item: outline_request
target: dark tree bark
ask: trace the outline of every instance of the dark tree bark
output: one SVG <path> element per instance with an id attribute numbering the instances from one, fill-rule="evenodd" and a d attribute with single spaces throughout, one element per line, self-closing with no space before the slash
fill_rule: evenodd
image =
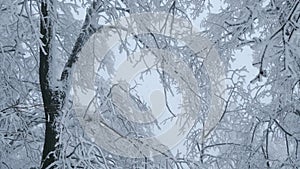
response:
<path id="1" fill-rule="evenodd" d="M 52 7 L 52 0 L 46 1 L 41 1 L 41 6 L 40 33 L 42 37 L 40 39 L 44 46 L 40 46 L 40 56 L 39 75 L 40 85 L 44 106 L 46 125 L 45 134 L 45 138 L 42 156 L 42 161 L 41 168 L 43 169 L 48 167 L 52 168 L 56 167 L 53 164 L 56 160 L 59 154 L 58 144 L 59 136 L 58 132 L 56 128 L 56 122 L 57 122 L 62 105 L 61 100 L 62 100 L 61 93 L 63 92 L 55 91 L 50 84 L 50 78 L 51 76 L 50 71 L 50 67 L 52 58 L 51 45 L 53 40 L 53 27 L 50 14 L 50 11 Z"/>
<path id="2" fill-rule="evenodd" d="M 60 115 L 61 117 L 62 109 L 66 99 L 66 93 L 71 86 L 68 86 L 71 76 L 71 70 L 73 66 L 76 62 L 78 53 L 81 51 L 82 47 L 88 39 L 96 30 L 91 25 L 91 19 L 95 15 L 96 9 L 100 8 L 100 1 L 94 2 L 92 6 L 88 10 L 80 33 L 76 41 L 71 54 L 61 74 L 60 82 L 62 86 L 61 87 L 55 86 L 51 86 L 50 80 L 53 76 L 51 73 L 51 62 L 53 58 L 52 53 L 52 41 L 54 41 L 53 23 L 51 19 L 51 11 L 53 14 L 53 0 L 42 0 L 41 4 L 40 29 L 40 33 L 42 37 L 40 39 L 43 44 L 40 48 L 39 54 L 40 56 L 39 75 L 40 85 L 44 106 L 46 125 L 45 134 L 45 138 L 42 156 L 41 169 L 50 168 L 55 168 L 54 162 L 58 159 L 60 153 L 59 138 L 58 126 Z M 62 89 L 62 91 L 57 89 Z"/>

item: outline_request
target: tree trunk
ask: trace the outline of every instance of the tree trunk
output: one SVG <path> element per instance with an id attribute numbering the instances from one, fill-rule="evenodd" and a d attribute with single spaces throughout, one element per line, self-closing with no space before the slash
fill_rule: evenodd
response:
<path id="1" fill-rule="evenodd" d="M 52 59 L 52 52 L 51 47 L 52 49 L 53 33 L 53 27 L 51 19 L 50 13 L 52 6 L 52 0 L 46 0 L 41 2 L 41 6 L 40 29 L 40 33 L 42 37 L 40 39 L 44 46 L 40 46 L 40 56 L 39 75 L 40 85 L 44 107 L 46 124 L 45 135 L 45 139 L 43 149 L 41 167 L 42 169 L 47 168 L 55 168 L 54 163 L 58 157 L 59 153 L 58 145 L 59 135 L 57 129 L 57 121 L 62 105 L 61 101 L 60 92 L 53 90 L 53 88 L 50 84 L 51 75 L 49 69 L 50 71 L 50 63 Z"/>
<path id="2" fill-rule="evenodd" d="M 66 91 L 71 86 L 68 86 L 71 74 L 71 70 L 74 64 L 78 60 L 77 55 L 81 50 L 82 47 L 88 39 L 96 30 L 91 26 L 91 19 L 94 15 L 95 9 L 99 8 L 102 1 L 98 1 L 94 2 L 92 6 L 88 11 L 85 17 L 85 20 L 80 32 L 79 36 L 76 41 L 71 54 L 62 72 L 60 81 L 62 84 L 61 88 L 67 89 L 64 91 L 60 91 L 58 87 L 50 85 L 51 78 L 52 76 L 50 72 L 51 67 L 50 67 L 52 59 L 52 43 L 50 42 L 54 41 L 53 31 L 53 27 L 50 13 L 53 12 L 53 0 L 42 0 L 41 4 L 40 29 L 40 33 L 42 36 L 40 40 L 44 44 L 40 48 L 40 60 L 39 75 L 40 85 L 44 107 L 46 122 L 45 136 L 45 140 L 43 150 L 41 167 L 42 169 L 49 168 L 53 168 L 57 167 L 53 164 L 58 158 L 60 153 L 59 142 L 58 123 L 61 111 L 66 98 Z"/>

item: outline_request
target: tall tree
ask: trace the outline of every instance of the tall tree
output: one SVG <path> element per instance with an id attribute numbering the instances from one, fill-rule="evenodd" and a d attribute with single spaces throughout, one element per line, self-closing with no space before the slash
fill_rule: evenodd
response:
<path id="1" fill-rule="evenodd" d="M 63 105 L 62 101 L 66 98 L 63 95 L 65 91 L 58 90 L 58 86 L 54 86 L 52 81 L 53 79 L 53 75 L 51 71 L 53 58 L 53 49 L 54 33 L 55 35 L 53 24 L 53 0 L 46 0 L 41 2 L 41 6 L 40 7 L 41 11 L 40 22 L 40 28 L 41 40 L 42 44 L 40 47 L 40 54 L 39 77 L 41 90 L 44 106 L 46 125 L 45 134 L 45 138 L 42 157 L 42 168 L 46 168 L 53 165 L 51 168 L 57 167 L 53 164 L 59 156 L 59 147 L 58 143 L 59 137 L 57 126 L 59 121 L 58 119 L 61 113 L 61 109 Z"/>
<path id="2" fill-rule="evenodd" d="M 299 95 L 299 29 L 300 7 L 299 0 L 224 0 L 217 3 L 201 0 L 178 1 L 170 0 L 163 1 L 119 0 L 114 1 L 98 0 L 75 1 L 45 0 L 0 1 L 1 32 L 0 39 L 0 153 L 0 168 L 85 168 L 225 168 L 299 168 L 299 122 L 300 118 Z M 210 9 L 212 5 L 221 6 L 219 11 L 214 9 L 208 13 L 207 18 L 201 25 L 206 29 L 202 34 L 213 42 L 215 48 L 217 48 L 223 62 L 227 66 L 225 79 L 227 86 L 224 99 L 226 106 L 222 116 L 215 128 L 204 137 L 202 136 L 206 115 L 207 101 L 209 101 L 209 79 L 203 67 L 203 61 L 181 42 L 165 36 L 150 33 L 133 36 L 129 35 L 122 39 L 115 49 L 104 58 L 100 69 L 113 74 L 113 62 L 119 55 L 131 58 L 131 54 L 140 50 L 156 48 L 171 51 L 177 55 L 191 68 L 193 76 L 197 77 L 198 85 L 203 87 L 199 93 L 203 99 L 199 112 L 195 118 L 193 127 L 178 148 L 178 152 L 172 151 L 152 157 L 134 158 L 122 157 L 106 150 L 87 137 L 76 117 L 76 114 L 72 108 L 71 89 L 72 84 L 79 83 L 78 79 L 72 79 L 72 73 L 78 63 L 81 51 L 94 34 L 102 31 L 106 24 L 113 23 L 121 17 L 146 12 L 165 12 L 190 21 L 199 18 L 206 8 Z M 163 124 L 156 122 L 152 125 L 141 125 L 124 118 L 120 109 L 112 101 L 111 87 L 103 75 L 96 80 L 98 100 L 101 114 L 111 127 L 125 138 L 153 137 Z M 253 66 L 258 68 L 257 74 L 247 85 L 246 68 L 234 69 L 229 67 L 237 57 L 253 57 Z M 128 100 L 141 109 L 146 110 L 147 106 L 135 91 L 139 84 L 131 88 L 131 94 Z M 160 79 L 166 90 L 166 97 L 170 97 L 171 86 L 176 82 L 157 68 Z M 234 53 L 238 50 L 244 50 L 250 46 L 250 53 L 239 56 Z M 128 28 L 109 27 L 111 33 L 123 31 Z M 168 107 L 170 117 L 163 122 L 169 122 L 173 119 L 172 108 Z M 81 81 L 82 86 L 88 86 L 87 81 Z M 85 8 L 86 12 L 77 12 Z"/>

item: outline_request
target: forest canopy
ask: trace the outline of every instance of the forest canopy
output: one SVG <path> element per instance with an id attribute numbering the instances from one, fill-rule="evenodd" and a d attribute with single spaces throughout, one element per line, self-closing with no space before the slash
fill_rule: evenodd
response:
<path id="1" fill-rule="evenodd" d="M 29 168 L 33 169 L 42 168 L 128 168 L 197 169 L 202 168 L 213 169 L 246 168 L 251 169 L 274 168 L 295 169 L 300 167 L 299 159 L 300 121 L 300 33 L 299 29 L 300 7 L 300 0 L 112 0 L 1 0 L 0 5 L 1 30 L 0 39 L 0 168 L 6 169 Z"/>

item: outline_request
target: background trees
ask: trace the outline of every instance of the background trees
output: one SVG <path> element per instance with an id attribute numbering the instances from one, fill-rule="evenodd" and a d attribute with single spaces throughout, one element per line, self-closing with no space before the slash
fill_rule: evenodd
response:
<path id="1" fill-rule="evenodd" d="M 239 138 L 244 138 L 243 144 L 246 144 L 248 149 L 243 152 L 247 152 L 244 157 L 245 161 L 241 165 L 246 166 L 247 163 L 250 168 L 259 168 L 263 165 L 270 168 L 297 168 L 299 164 L 297 161 L 298 155 L 298 131 L 294 128 L 299 122 L 298 106 L 299 102 L 297 98 L 299 76 L 294 73 L 299 70 L 298 42 L 299 37 L 296 32 L 298 31 L 297 25 L 299 16 L 299 1 L 253 1 L 249 2 L 235 1 L 227 1 L 227 4 L 223 11 L 219 14 L 210 15 L 210 20 L 214 20 L 217 22 L 210 22 L 210 34 L 218 41 L 219 49 L 226 51 L 249 46 L 254 50 L 253 55 L 253 66 L 258 68 L 257 76 L 253 79 L 246 89 L 242 89 L 237 95 L 239 99 L 243 100 L 244 104 L 236 106 L 243 114 L 249 126 L 242 130 L 248 133 L 248 136 L 243 135 Z M 230 59 L 230 52 L 226 58 Z M 259 158 L 261 163 L 257 163 Z M 264 163 L 261 159 L 265 159 Z"/>
<path id="2" fill-rule="evenodd" d="M 198 1 L 92 1 L 19 0 L 15 1 L 0 1 L 1 27 L 0 49 L 1 63 L 1 89 L 0 113 L 1 168 L 19 168 L 23 167 L 42 168 L 143 168 L 298 168 L 299 118 L 300 113 L 299 102 L 299 25 L 300 9 L 298 0 L 242 1 L 229 0 L 220 2 Z M 222 9 L 214 13 L 209 13 L 206 20 L 202 22 L 203 33 L 213 42 L 227 68 L 225 97 L 226 109 L 217 126 L 204 140 L 197 137 L 203 130 L 203 117 L 200 112 L 192 129 L 178 151 L 174 151 L 151 158 L 134 159 L 118 156 L 104 150 L 84 135 L 72 109 L 72 99 L 70 93 L 72 82 L 72 72 L 82 47 L 94 33 L 101 30 L 102 26 L 123 16 L 144 12 L 166 12 L 187 19 L 198 18 L 204 10 L 221 4 Z M 200 79 L 205 84 L 205 71 L 199 68 L 203 60 L 191 63 L 188 49 L 183 45 L 173 45 L 176 41 L 160 35 L 141 35 L 119 45 L 121 55 L 129 51 L 134 52 L 129 45 L 135 44 L 140 49 L 154 47 L 158 48 L 167 47 L 182 57 L 202 75 Z M 106 110 L 105 118 L 110 120 L 112 125 L 125 135 L 129 133 L 141 133 L 145 136 L 153 136 L 153 126 L 141 126 L 120 117 L 120 113 L 107 104 L 102 111 Z M 229 68 L 236 57 L 250 57 L 253 56 L 253 66 L 257 67 L 257 76 L 247 85 L 245 75 L 245 68 L 235 69 Z M 104 102 L 110 89 L 105 80 L 99 78 L 100 100 Z M 236 51 L 250 46 L 254 53 L 241 56 L 234 55 Z M 171 84 L 171 78 L 163 77 L 164 84 Z M 165 43 L 166 39 L 173 43 Z M 106 58 L 114 58 L 111 54 Z M 148 105 L 140 104 L 141 108 Z M 138 101 L 143 100 L 132 97 Z M 204 93 L 200 93 L 206 98 Z"/>

